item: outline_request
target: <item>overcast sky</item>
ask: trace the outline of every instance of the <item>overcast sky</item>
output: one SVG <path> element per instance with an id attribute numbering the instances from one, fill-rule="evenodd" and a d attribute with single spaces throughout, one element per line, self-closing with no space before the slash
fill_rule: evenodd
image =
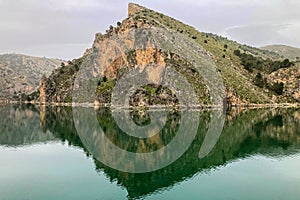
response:
<path id="1" fill-rule="evenodd" d="M 127 16 L 127 5 L 129 1 L 125 0 L 0 0 L 0 54 L 7 53 L 20 53 L 38 56 L 67 59 L 71 59 L 82 56 L 85 49 L 91 47 L 96 32 L 104 32 L 110 24 L 115 25 L 117 21 L 122 21 Z M 168 1 L 156 0 L 132 0 L 134 2 L 164 13 L 191 25 L 201 31 L 214 33 L 225 36 L 236 41 L 254 46 L 261 46 L 271 44 L 285 44 L 300 47 L 300 0 L 172 0 Z"/>

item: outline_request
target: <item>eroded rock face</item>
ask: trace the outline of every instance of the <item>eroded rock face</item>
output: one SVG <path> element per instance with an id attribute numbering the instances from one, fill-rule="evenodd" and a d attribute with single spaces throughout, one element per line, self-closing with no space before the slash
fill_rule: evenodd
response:
<path id="1" fill-rule="evenodd" d="M 208 34 L 202 33 L 193 28 L 174 19 L 138 5 L 130 3 L 128 7 L 128 17 L 121 22 L 117 23 L 116 27 L 110 26 L 105 34 L 97 33 L 92 48 L 86 50 L 83 56 L 70 64 L 55 71 L 49 78 L 42 81 L 40 89 L 40 100 L 43 102 L 71 102 L 73 86 L 76 75 L 79 69 L 80 63 L 85 62 L 85 58 L 89 58 L 85 66 L 91 66 L 91 75 L 95 77 L 100 77 L 96 91 L 96 97 L 92 100 L 98 105 L 110 103 L 113 89 L 124 74 L 134 70 L 147 75 L 144 78 L 155 85 L 160 85 L 162 78 L 167 69 L 171 68 L 183 75 L 195 91 L 201 105 L 215 104 L 214 100 L 218 99 L 218 106 L 220 101 L 219 96 L 230 105 L 265 104 L 263 103 L 287 102 L 287 99 L 280 98 L 266 88 L 257 87 L 253 82 L 253 74 L 241 70 L 242 66 L 233 57 L 233 49 L 242 48 L 237 44 L 224 38 Z M 131 99 L 141 102 L 132 102 L 132 105 L 141 104 L 151 104 L 147 98 L 153 99 L 157 99 L 157 96 L 150 97 L 144 89 L 140 88 L 136 94 L 141 96 L 134 97 Z M 294 98 L 300 97 L 299 86 L 294 87 L 291 92 L 288 91 L 283 94 L 292 94 Z M 219 73 L 226 89 L 226 97 L 224 93 L 225 90 L 212 74 Z M 227 50 L 223 49 L 223 43 L 232 45 Z M 213 65 L 207 65 L 205 58 L 212 61 Z M 203 62 L 200 67 L 196 66 L 198 61 L 202 59 Z M 154 35 L 158 33 L 155 39 L 151 38 L 151 34 Z M 182 50 L 186 51 L 188 55 L 181 54 Z M 167 101 L 172 100 L 172 96 L 168 96 Z M 259 50 L 250 48 L 251 51 L 257 52 Z M 212 67 L 215 63 L 217 70 Z M 160 50 L 160 42 L 163 46 Z M 132 80 L 137 77 L 131 76 Z M 154 32 L 149 31 L 151 28 Z"/>
<path id="2" fill-rule="evenodd" d="M 138 12 L 144 10 L 142 9 L 146 9 L 145 8 L 139 5 L 133 3 L 129 3 L 128 6 L 128 16 L 131 16 L 137 13 Z"/>
<path id="3" fill-rule="evenodd" d="M 228 88 L 226 92 L 226 97 L 227 105 L 229 106 L 233 106 L 246 105 L 244 104 L 247 103 L 242 100 L 241 99 L 235 92 L 233 89 L 229 88 Z"/>
<path id="4" fill-rule="evenodd" d="M 48 101 L 47 97 L 46 99 L 46 94 L 45 89 L 46 91 L 46 86 L 48 85 L 47 83 L 47 79 L 45 75 L 43 76 L 42 77 L 39 82 L 39 86 L 40 98 L 40 102 L 44 103 Z"/>
<path id="5" fill-rule="evenodd" d="M 300 63 L 298 63 L 294 66 L 289 68 L 278 69 L 280 70 L 274 72 L 270 74 L 267 78 L 268 83 L 273 84 L 277 82 L 280 83 L 280 82 L 284 83 L 284 93 L 285 93 L 293 97 L 297 100 L 300 101 L 300 78 L 299 80 L 300 74 Z"/>

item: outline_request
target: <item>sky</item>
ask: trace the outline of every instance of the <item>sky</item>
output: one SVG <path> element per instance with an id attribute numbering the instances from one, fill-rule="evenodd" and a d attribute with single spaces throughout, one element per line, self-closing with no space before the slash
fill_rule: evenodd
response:
<path id="1" fill-rule="evenodd" d="M 134 2 L 165 14 L 175 18 L 193 26 L 200 31 L 213 33 L 224 36 L 244 44 L 258 47 L 271 44 L 282 44 L 300 47 L 300 0 L 172 0 L 168 1 L 156 0 L 134 0 L 130 1 L 124 0 L 0 0 L 0 54 L 7 53 L 19 53 L 36 56 L 42 56 L 70 60 L 81 56 L 87 48 L 91 48 L 94 38 L 96 32 L 104 32 L 111 25 L 115 26 L 117 22 L 126 18 L 127 14 L 127 6 L 128 2 Z"/>

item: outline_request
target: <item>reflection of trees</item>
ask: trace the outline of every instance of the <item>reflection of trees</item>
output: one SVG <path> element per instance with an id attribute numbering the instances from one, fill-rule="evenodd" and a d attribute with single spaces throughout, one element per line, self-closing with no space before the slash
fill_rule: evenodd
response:
<path id="1" fill-rule="evenodd" d="M 154 172 L 142 174 L 133 174 L 121 172 L 110 168 L 106 166 L 94 159 L 97 171 L 104 171 L 111 181 L 116 181 L 128 191 L 129 198 L 135 198 L 144 196 L 157 191 L 162 190 L 197 174 L 208 170 L 217 166 L 223 165 L 234 160 L 256 154 L 262 154 L 268 156 L 280 156 L 289 155 L 299 151 L 300 145 L 300 110 L 292 109 L 279 109 L 267 110 L 262 109 L 258 110 L 249 110 L 240 113 L 233 118 L 228 116 L 223 132 L 215 146 L 208 156 L 203 159 L 198 158 L 199 151 L 208 128 L 210 112 L 206 110 L 200 114 L 198 134 L 189 149 L 185 152 L 183 156 L 169 166 Z M 2 106 L 1 111 L 6 116 L 10 116 L 9 119 L 1 118 L 2 124 L 7 124 L 6 129 L 1 125 L 2 131 L 0 136 L 2 144 L 3 138 L 8 138 L 8 132 L 17 140 L 8 142 L 4 145 L 13 145 L 36 142 L 37 140 L 36 134 L 31 135 L 27 133 L 40 133 L 37 135 L 44 135 L 51 132 L 53 136 L 49 139 L 57 138 L 63 141 L 68 141 L 69 144 L 83 148 L 86 153 L 89 154 L 77 134 L 73 120 L 72 112 L 72 108 L 66 107 L 45 107 L 42 113 L 44 121 L 41 123 L 43 127 L 44 133 L 39 128 L 39 119 L 38 110 L 33 107 L 11 107 L 5 110 Z M 176 131 L 180 125 L 180 115 L 170 115 L 163 132 L 155 137 L 155 140 L 144 140 L 134 139 L 134 140 L 120 130 L 116 125 L 109 110 L 105 109 L 101 109 L 97 111 L 97 118 L 107 137 L 117 145 L 122 148 L 134 152 L 140 151 L 143 146 L 145 151 L 150 151 L 167 144 L 172 140 Z M 134 121 L 142 123 L 148 123 L 147 115 L 141 118 L 133 112 Z M 26 134 L 17 135 L 12 132 L 19 130 L 17 127 L 23 127 L 24 121 L 27 128 Z M 95 112 L 92 108 L 89 112 Z M 16 117 L 15 121 L 11 118 Z"/>
<path id="2" fill-rule="evenodd" d="M 119 172 L 105 166 L 99 162 L 95 161 L 98 170 L 104 170 L 111 180 L 117 180 L 120 185 L 126 187 L 130 198 L 140 197 L 164 188 L 169 187 L 196 174 L 214 167 L 225 164 L 236 159 L 259 153 L 266 155 L 279 156 L 294 153 L 300 146 L 299 140 L 285 140 L 282 138 L 288 138 L 287 131 L 290 135 L 296 135 L 295 137 L 299 138 L 299 120 L 292 117 L 290 113 L 295 113 L 295 110 L 251 110 L 239 114 L 234 121 L 228 122 L 225 126 L 222 134 L 218 142 L 210 154 L 202 160 L 198 159 L 198 154 L 207 130 L 207 126 L 209 122 L 209 113 L 205 112 L 201 115 L 199 128 L 197 137 L 187 152 L 179 159 L 171 165 L 158 171 L 144 174 L 132 174 Z M 291 126 L 287 124 L 292 123 Z M 275 134 L 276 132 L 281 134 Z M 258 137 L 258 132 L 260 132 Z"/>
<path id="3" fill-rule="evenodd" d="M 39 143 L 56 139 L 50 132 L 43 132 L 40 128 L 40 123 L 39 125 L 40 120 L 38 110 L 34 106 L 28 105 L 2 105 L 0 108 L 1 117 L 0 118 L 0 145 L 11 146 L 16 147 L 14 146 L 25 145 L 35 143 Z"/>
<path id="4" fill-rule="evenodd" d="M 176 134 L 178 129 L 180 118 L 180 113 L 169 112 L 168 114 L 166 123 L 164 128 L 154 136 L 145 139 L 141 139 L 134 137 L 130 136 L 122 131 L 117 125 L 113 117 L 108 109 L 100 109 L 97 116 L 100 126 L 103 130 L 106 136 L 113 143 L 119 147 L 128 151 L 141 153 L 155 151 L 162 148 L 168 144 L 172 140 Z M 135 112 L 130 113 L 134 122 L 140 123 L 144 123 L 150 121 L 149 116 L 146 114 L 141 116 Z"/>

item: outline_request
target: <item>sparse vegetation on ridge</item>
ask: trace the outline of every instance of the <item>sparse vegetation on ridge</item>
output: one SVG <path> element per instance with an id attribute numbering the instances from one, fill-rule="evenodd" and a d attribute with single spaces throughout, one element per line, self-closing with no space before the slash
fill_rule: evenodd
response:
<path id="1" fill-rule="evenodd" d="M 96 34 L 93 51 L 98 51 L 102 41 L 111 36 L 130 29 L 135 29 L 141 26 L 146 27 L 153 27 L 170 29 L 186 36 L 200 45 L 206 50 L 207 54 L 215 63 L 223 79 L 227 92 L 230 91 L 231 96 L 229 101 L 233 100 L 242 104 L 266 104 L 289 102 L 295 102 L 294 96 L 286 92 L 284 81 L 277 80 L 275 81 L 269 80 L 272 74 L 283 68 L 287 69 L 294 64 L 287 59 L 283 59 L 276 53 L 240 44 L 224 37 L 209 33 L 200 32 L 192 27 L 172 18 L 140 6 L 136 12 L 131 12 L 128 18 L 117 24 L 117 27 L 110 26 L 106 34 Z M 201 103 L 209 104 L 209 93 L 201 79 L 201 74 L 191 74 L 193 66 L 189 64 L 185 67 L 180 62 L 182 58 L 177 60 L 164 58 L 165 60 L 183 74 L 194 87 Z M 109 103 L 109 96 L 116 80 L 129 68 L 121 68 L 114 63 L 115 72 L 109 72 L 117 77 L 107 77 L 106 81 L 100 81 L 97 91 L 98 99 L 101 103 Z M 61 82 L 68 80 L 68 76 L 73 76 L 72 70 L 67 73 L 63 70 L 64 73 L 54 74 L 49 78 L 55 83 L 61 83 L 62 88 L 55 91 L 63 90 L 66 93 L 71 90 L 72 83 L 64 84 Z M 126 60 L 121 62 L 133 67 L 137 65 L 137 52 L 133 51 L 126 52 Z M 69 102 L 71 98 L 63 98 L 63 102 Z M 55 100 L 58 96 L 54 93 L 52 95 L 56 96 L 51 99 Z"/>

